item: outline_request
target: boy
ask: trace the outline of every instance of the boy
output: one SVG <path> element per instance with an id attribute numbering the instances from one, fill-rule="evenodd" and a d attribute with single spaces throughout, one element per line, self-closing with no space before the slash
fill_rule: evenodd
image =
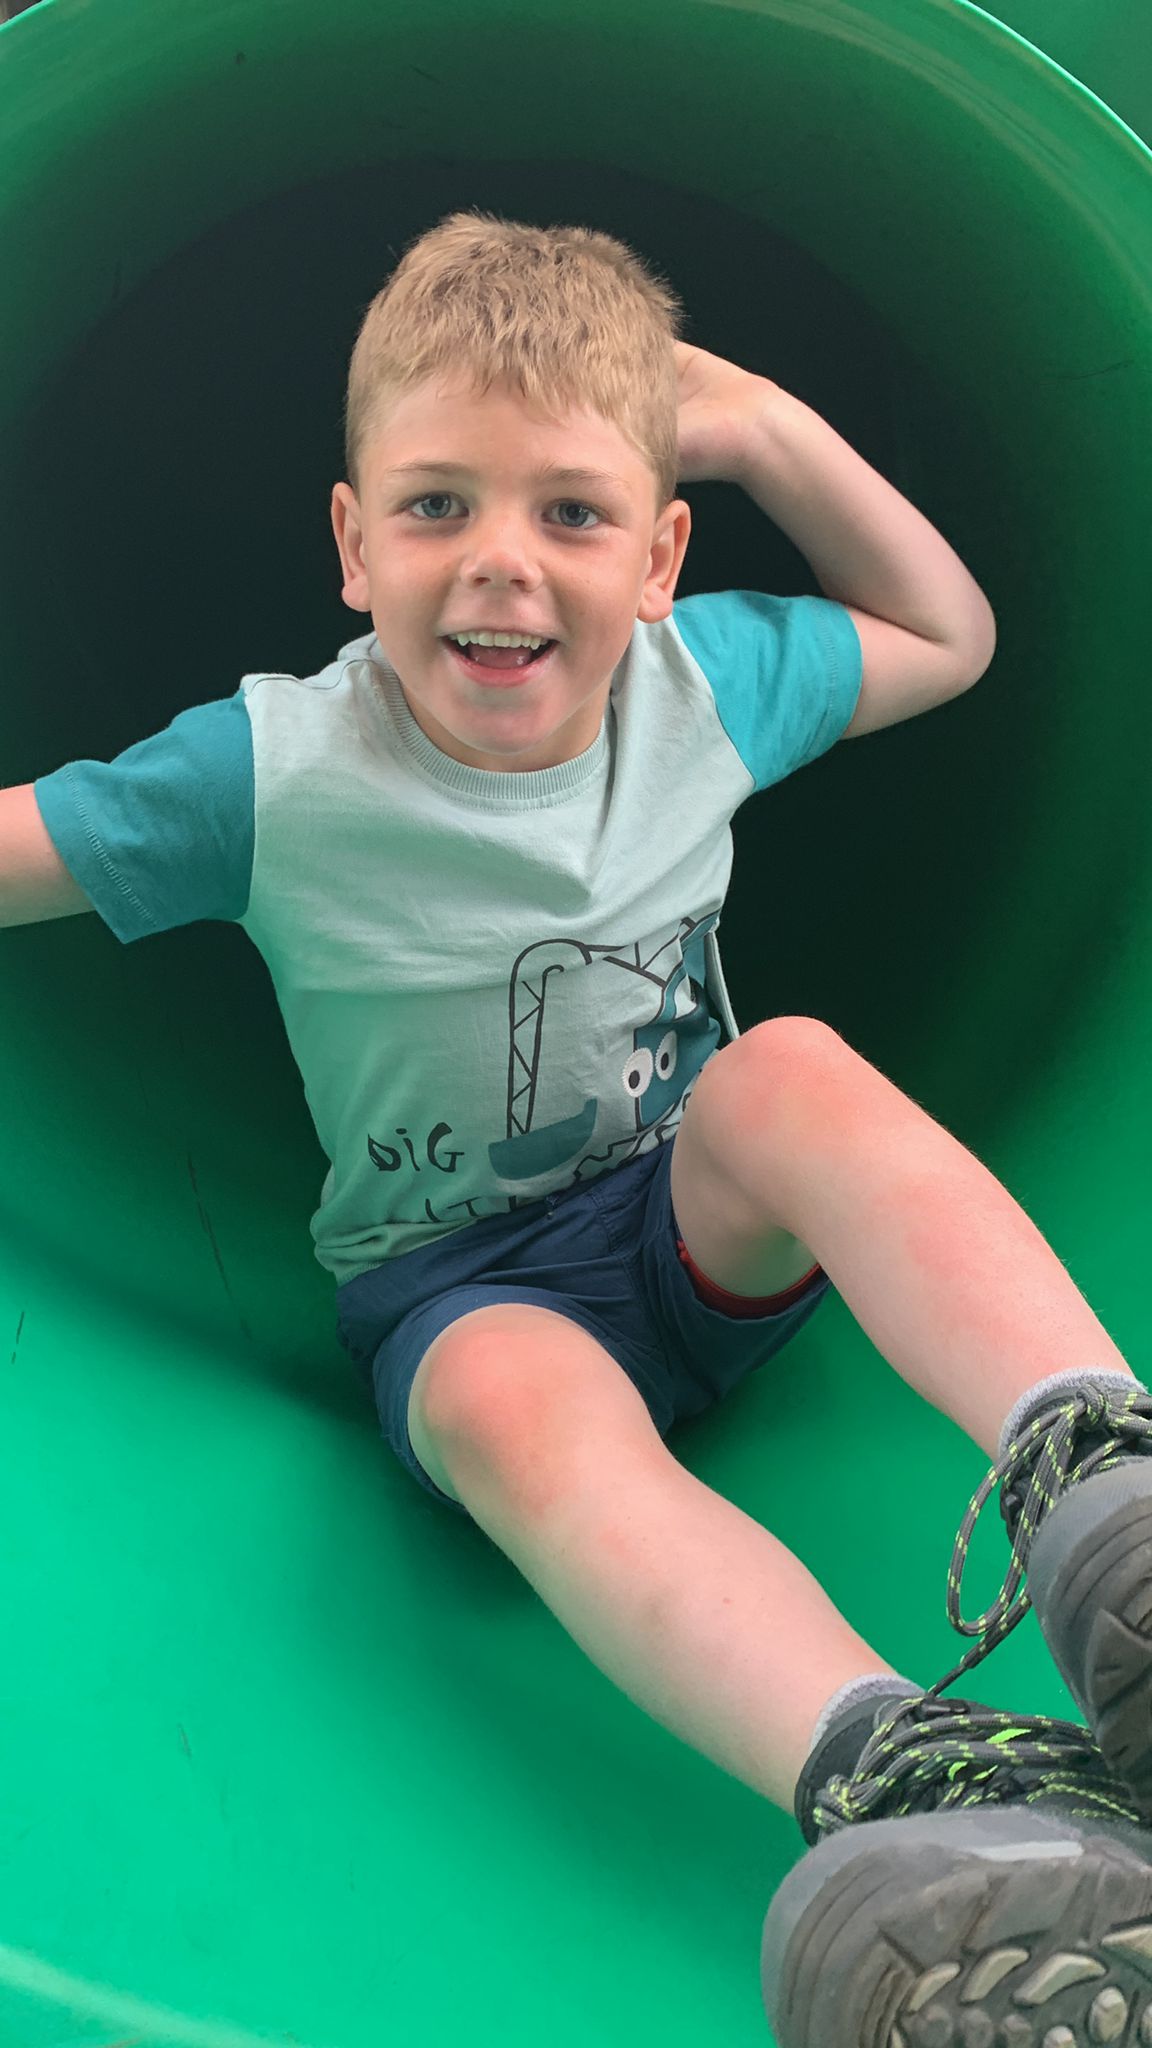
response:
<path id="1" fill-rule="evenodd" d="M 318 1259 L 335 1277 L 340 1338 L 373 1387 L 385 1435 L 415 1478 L 502 1547 L 590 1656 L 647 1712 L 796 1815 L 810 1848 L 775 1898 L 764 1929 L 763 1993 L 780 2048 L 1053 2048 L 1152 2037 L 1148 1602 L 1149 1399 L 1038 1231 L 970 1154 L 817 1020 L 778 1016 L 737 1037 L 715 949 L 736 807 L 836 743 L 933 707 L 979 680 L 994 652 L 988 602 L 940 535 L 808 408 L 766 380 L 675 340 L 675 297 L 610 237 L 458 214 L 416 242 L 365 316 L 349 373 L 346 482 L 331 497 L 346 603 L 375 626 L 317 677 L 246 676 L 235 697 L 190 709 L 112 764 L 76 763 L 0 799 L 0 922 L 97 909 L 123 941 L 206 916 L 239 921 L 266 957 L 330 1170 L 312 1226 Z M 1109 1761 L 1085 1731 L 941 1700 L 883 1664 L 771 1534 L 687 1473 L 662 1441 L 675 1418 L 700 1412 L 784 1345 L 834 1284 L 892 1366 L 997 1459 L 1009 1531 L 1050 1646 Z M 825 596 L 784 599 L 734 591 L 673 601 L 691 522 L 674 484 L 710 476 L 740 483 L 806 554 Z M 1013 1578 L 967 1666 L 1014 1625 Z"/>

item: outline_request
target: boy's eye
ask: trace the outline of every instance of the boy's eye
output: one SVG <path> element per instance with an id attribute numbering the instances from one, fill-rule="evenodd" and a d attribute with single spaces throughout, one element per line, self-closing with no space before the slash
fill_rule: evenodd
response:
<path id="1" fill-rule="evenodd" d="M 454 499 L 455 494 L 439 492 L 427 494 L 408 502 L 404 509 L 415 511 L 415 507 L 436 503 L 445 503 Z M 575 510 L 579 512 L 590 512 L 598 521 L 602 516 L 596 509 L 579 501 L 557 501 L 557 504 L 567 510 Z M 421 519 L 418 523 L 444 523 L 441 519 L 433 517 Z M 568 528 L 568 530 L 581 531 L 592 530 L 583 525 Z"/>

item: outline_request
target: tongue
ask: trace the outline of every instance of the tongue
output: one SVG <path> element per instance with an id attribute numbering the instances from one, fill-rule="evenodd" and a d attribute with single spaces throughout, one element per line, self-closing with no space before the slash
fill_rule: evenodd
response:
<path id="1" fill-rule="evenodd" d="M 532 650 L 524 648 L 515 648 L 478 645 L 472 642 L 468 649 L 469 658 L 481 665 L 497 668 L 513 668 L 525 665 L 532 657 Z"/>

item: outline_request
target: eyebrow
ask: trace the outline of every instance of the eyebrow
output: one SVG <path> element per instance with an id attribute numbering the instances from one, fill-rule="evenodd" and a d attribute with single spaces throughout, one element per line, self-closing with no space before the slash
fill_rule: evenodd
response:
<path id="1" fill-rule="evenodd" d="M 549 482 L 587 482 L 615 485 L 627 490 L 626 480 L 616 474 L 593 468 L 548 465 L 532 473 L 531 481 L 540 483 Z M 415 473 L 443 476 L 472 474 L 464 465 L 451 462 L 438 462 L 418 460 L 393 467 L 383 472 L 381 479 Z"/>

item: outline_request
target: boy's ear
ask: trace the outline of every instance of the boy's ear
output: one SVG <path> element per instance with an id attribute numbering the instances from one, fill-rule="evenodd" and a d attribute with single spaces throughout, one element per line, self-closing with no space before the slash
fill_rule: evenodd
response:
<path id="1" fill-rule="evenodd" d="M 363 537 L 358 504 L 354 492 L 346 482 L 338 482 L 333 488 L 330 513 L 344 578 L 342 596 L 347 607 L 362 612 L 370 612 L 370 602 L 363 558 Z"/>
<path id="2" fill-rule="evenodd" d="M 649 571 L 638 616 L 644 623 L 656 623 L 670 616 L 676 588 L 691 531 L 691 509 L 685 500 L 673 499 L 658 518 L 651 549 Z"/>

